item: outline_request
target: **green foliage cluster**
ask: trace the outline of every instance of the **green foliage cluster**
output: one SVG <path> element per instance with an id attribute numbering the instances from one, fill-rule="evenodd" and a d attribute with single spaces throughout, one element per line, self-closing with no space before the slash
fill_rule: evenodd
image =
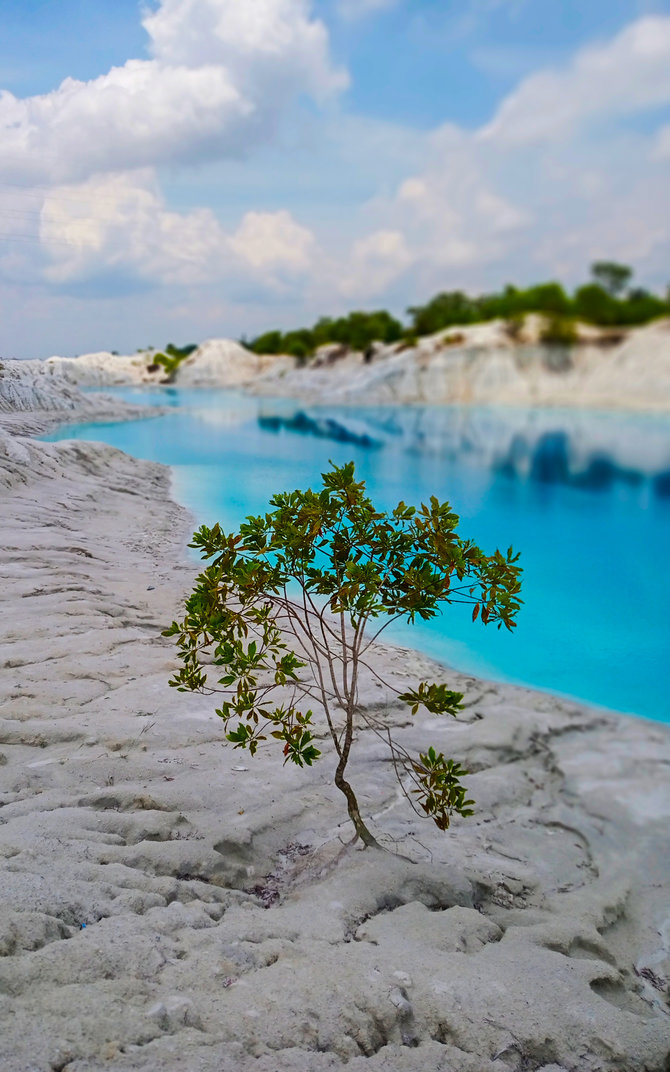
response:
<path id="1" fill-rule="evenodd" d="M 217 712 L 230 742 L 253 755 L 269 737 L 279 742 L 285 762 L 311 766 L 319 757 L 313 725 L 322 719 L 337 759 L 334 782 L 344 795 L 356 833 L 367 846 L 376 844 L 361 815 L 355 792 L 344 776 L 357 729 L 368 728 L 387 744 L 401 786 L 417 813 L 431 817 L 440 829 L 447 830 L 453 814 L 470 815 L 472 803 L 461 781 L 466 771 L 432 747 L 415 757 L 393 738 L 383 716 L 359 703 L 359 684 L 364 677 L 378 680 L 415 714 L 421 707 L 434 714 L 458 714 L 463 696 L 443 683 L 422 682 L 403 693 L 382 679 L 368 652 L 390 622 L 433 618 L 449 603 L 471 604 L 473 619 L 513 630 L 520 605 L 520 568 L 512 549 L 490 555 L 457 534 L 458 515 L 434 497 L 418 509 L 401 502 L 389 513 L 376 509 L 355 475 L 353 462 L 324 473 L 320 489 L 277 493 L 264 516 L 249 517 L 235 534 L 203 526 L 191 542 L 208 562 L 186 603 L 185 617 L 164 632 L 176 640 L 181 666 L 170 683 L 179 690 L 224 695 Z"/>
<path id="2" fill-rule="evenodd" d="M 608 261 L 598 261 L 591 266 L 592 281 L 569 294 L 559 282 L 549 281 L 524 289 L 509 285 L 500 292 L 471 297 L 462 291 L 441 292 L 424 305 L 408 308 L 409 326 L 404 326 L 386 311 L 356 312 L 338 319 L 322 318 L 311 328 L 303 328 L 286 333 L 270 331 L 245 344 L 255 352 L 272 354 L 287 353 L 303 360 L 309 358 L 324 343 L 337 343 L 362 352 L 374 341 L 411 345 L 418 337 L 433 334 L 453 326 L 477 323 L 501 318 L 514 327 L 529 313 L 538 313 L 549 317 L 548 334 L 569 338 L 574 320 L 580 320 L 604 327 L 641 325 L 659 317 L 670 315 L 670 297 L 662 298 L 641 288 L 627 289 L 634 273 L 628 266 Z"/>
<path id="3" fill-rule="evenodd" d="M 547 321 L 541 333 L 541 341 L 548 345 L 559 346 L 565 347 L 574 345 L 578 341 L 578 336 L 575 324 L 573 320 L 564 316 L 552 316 Z"/>
<path id="4" fill-rule="evenodd" d="M 373 312 L 352 312 L 348 316 L 335 319 L 323 317 L 311 329 L 301 329 L 285 333 L 274 331 L 265 333 L 246 345 L 255 352 L 270 354 L 288 354 L 303 359 L 313 354 L 318 347 L 332 342 L 354 350 L 362 351 L 375 341 L 390 343 L 398 341 L 403 337 L 404 330 L 402 324 L 387 312 L 381 310 Z"/>
<path id="5" fill-rule="evenodd" d="M 501 292 L 472 298 L 459 291 L 439 294 L 424 306 L 412 307 L 408 311 L 412 321 L 411 329 L 418 335 L 432 334 L 458 324 L 469 324 L 500 318 L 513 323 L 526 314 L 537 313 L 548 316 L 554 328 L 562 318 L 567 321 L 582 320 L 601 326 L 631 326 L 646 323 L 655 318 L 670 314 L 670 302 L 640 288 L 622 293 L 632 275 L 632 269 L 614 262 L 598 262 L 592 266 L 593 282 L 580 287 L 570 296 L 559 282 L 551 281 L 522 290 L 509 285 Z"/>
<path id="6" fill-rule="evenodd" d="M 194 344 L 179 348 L 170 343 L 166 347 L 164 352 L 157 352 L 152 355 L 149 367 L 156 366 L 163 367 L 167 375 L 168 380 L 172 381 L 181 363 L 197 349 L 197 345 Z"/>

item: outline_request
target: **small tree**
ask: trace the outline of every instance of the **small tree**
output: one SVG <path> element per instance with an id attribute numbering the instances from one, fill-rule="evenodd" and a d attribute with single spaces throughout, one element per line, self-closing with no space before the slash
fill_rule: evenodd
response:
<path id="1" fill-rule="evenodd" d="M 595 281 L 602 286 L 612 297 L 618 297 L 628 285 L 633 275 L 633 270 L 628 266 L 611 261 L 598 261 L 591 266 L 591 273 Z"/>
<path id="2" fill-rule="evenodd" d="M 392 620 L 432 619 L 445 603 L 473 604 L 472 618 L 512 629 L 519 606 L 520 570 L 514 552 L 487 554 L 455 533 L 459 517 L 434 497 L 418 510 L 401 502 L 390 514 L 377 510 L 365 493 L 365 483 L 356 482 L 353 462 L 324 473 L 322 489 L 281 493 L 270 500 L 271 512 L 247 519 L 237 533 L 225 534 L 218 525 L 199 528 L 192 543 L 210 563 L 197 579 L 181 623 L 174 622 L 164 635 L 175 637 L 182 665 L 170 683 L 181 691 L 221 692 L 225 698 L 217 711 L 231 743 L 254 754 L 268 736 L 282 743 L 284 761 L 309 766 L 320 757 L 313 734 L 313 700 L 319 705 L 338 760 L 333 780 L 344 795 L 356 834 L 366 846 L 378 844 L 362 818 L 354 790 L 345 775 L 357 727 L 368 727 L 387 743 L 399 782 L 412 806 L 446 831 L 453 814 L 473 814 L 461 778 L 467 771 L 431 747 L 414 758 L 394 740 L 386 724 L 359 704 L 359 683 L 364 673 L 381 680 L 370 659 L 370 647 Z M 435 714 L 457 714 L 464 696 L 442 684 L 424 682 L 397 696 L 416 713 L 420 706 Z"/>

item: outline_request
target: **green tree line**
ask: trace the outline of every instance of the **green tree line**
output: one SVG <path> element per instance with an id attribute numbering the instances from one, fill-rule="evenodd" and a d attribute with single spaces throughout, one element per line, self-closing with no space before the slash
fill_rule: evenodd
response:
<path id="1" fill-rule="evenodd" d="M 300 359 L 308 359 L 321 345 L 335 343 L 354 350 L 364 351 L 376 341 L 391 343 L 405 341 L 409 344 L 418 337 L 433 334 L 453 326 L 473 324 L 501 318 L 517 325 L 526 314 L 539 313 L 551 318 L 546 341 L 572 341 L 574 337 L 573 321 L 579 320 L 603 327 L 626 327 L 644 324 L 660 317 L 670 315 L 670 295 L 662 298 L 643 288 L 631 287 L 633 272 L 628 266 L 609 261 L 598 261 L 591 266 L 591 280 L 570 293 L 558 282 L 550 281 L 522 289 L 508 284 L 502 291 L 473 297 L 462 291 L 440 292 L 424 305 L 410 307 L 407 311 L 409 323 L 405 325 L 385 310 L 370 312 L 357 311 L 340 318 L 321 317 L 313 327 L 283 332 L 276 330 L 267 332 L 244 344 L 256 353 L 291 355 Z"/>

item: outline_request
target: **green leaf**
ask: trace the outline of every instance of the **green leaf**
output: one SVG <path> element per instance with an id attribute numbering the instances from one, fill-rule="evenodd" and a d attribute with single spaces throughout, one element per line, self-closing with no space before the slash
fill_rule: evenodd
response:
<path id="1" fill-rule="evenodd" d="M 376 509 L 363 481 L 358 481 L 351 461 L 322 473 L 322 484 L 314 489 L 283 491 L 273 496 L 265 513 L 247 518 L 236 532 L 227 533 L 218 525 L 200 527 L 191 541 L 206 563 L 185 603 L 183 620 L 173 622 L 162 634 L 174 640 L 179 666 L 169 683 L 179 691 L 223 693 L 218 710 L 228 742 L 253 754 L 263 745 L 281 747 L 283 761 L 309 767 L 322 755 L 315 745 L 311 727 L 313 716 L 346 766 L 360 726 L 356 683 L 367 669 L 360 657 L 370 636 L 372 622 L 403 618 L 410 623 L 432 619 L 452 603 L 470 603 L 473 619 L 513 631 L 521 604 L 519 555 L 510 548 L 488 554 L 458 533 L 459 517 L 434 495 L 418 509 L 401 501 L 390 513 Z M 471 814 L 459 765 L 431 748 L 417 760 L 399 764 L 413 782 L 421 810 L 446 830 L 453 814 Z M 399 696 L 412 712 L 458 715 L 464 696 L 440 683 L 419 682 Z M 301 701 L 322 695 L 316 711 L 301 711 Z M 331 723 L 324 715 L 327 702 Z"/>

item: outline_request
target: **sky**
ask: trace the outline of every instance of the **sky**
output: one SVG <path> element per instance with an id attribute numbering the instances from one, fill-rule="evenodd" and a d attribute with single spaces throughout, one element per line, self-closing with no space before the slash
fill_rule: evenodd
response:
<path id="1" fill-rule="evenodd" d="M 443 289 L 482 291 L 558 278 L 569 288 L 585 281 L 594 259 L 616 259 L 634 266 L 637 283 L 663 293 L 670 282 L 670 0 L 274 0 L 3 0 L 0 12 L 0 358 L 21 358 L 199 342 L 208 337 L 252 337 L 267 329 L 295 327 L 357 308 L 388 308 L 398 315 Z"/>

